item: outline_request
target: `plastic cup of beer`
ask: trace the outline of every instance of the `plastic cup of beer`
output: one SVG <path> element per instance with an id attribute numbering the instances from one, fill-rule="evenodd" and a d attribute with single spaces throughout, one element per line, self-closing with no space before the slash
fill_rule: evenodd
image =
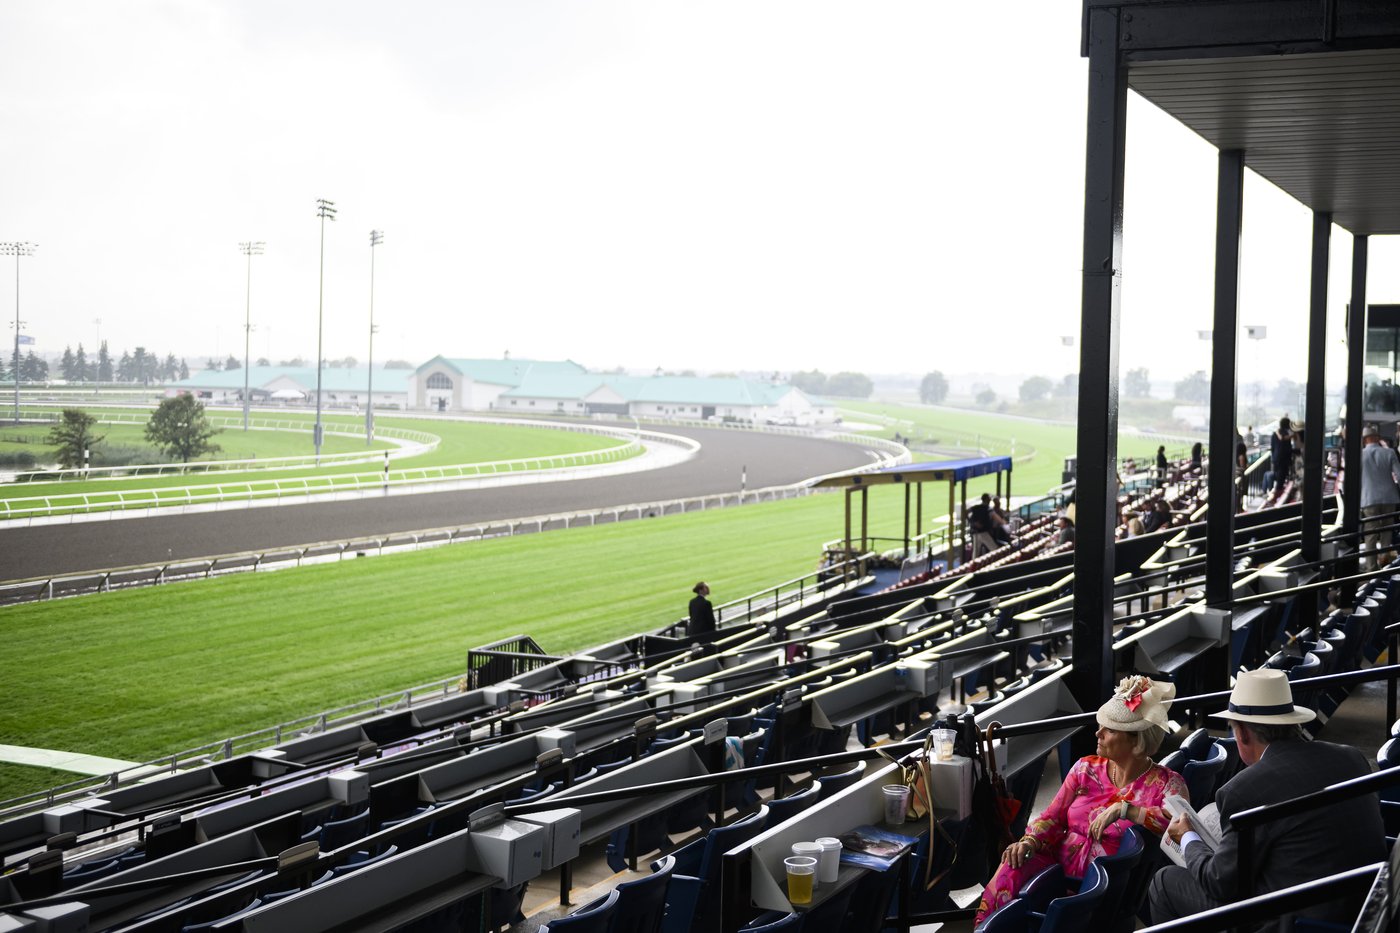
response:
<path id="1" fill-rule="evenodd" d="M 933 741 L 936 758 L 940 761 L 950 761 L 953 757 L 954 753 L 955 731 L 948 729 L 934 729 L 933 734 Z"/>
<path id="2" fill-rule="evenodd" d="M 818 860 L 807 856 L 791 856 L 784 859 L 784 864 L 786 869 L 789 901 L 794 905 L 807 905 L 811 903 Z"/>
<path id="3" fill-rule="evenodd" d="M 905 821 L 909 804 L 910 790 L 907 786 L 900 784 L 890 784 L 883 787 L 885 810 L 885 822 L 890 825 L 902 825 Z"/>

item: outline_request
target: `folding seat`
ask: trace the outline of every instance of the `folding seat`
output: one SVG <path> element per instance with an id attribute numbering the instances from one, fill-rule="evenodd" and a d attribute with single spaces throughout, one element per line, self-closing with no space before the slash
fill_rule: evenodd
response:
<path id="1" fill-rule="evenodd" d="M 614 915 L 619 893 L 615 889 L 600 901 L 595 901 L 569 916 L 554 919 L 539 928 L 539 933 L 547 933 L 551 931 L 557 933 L 608 933 L 610 923 Z"/>
<path id="2" fill-rule="evenodd" d="M 662 928 L 665 933 L 709 932 L 718 928 L 718 894 L 722 854 L 759 834 L 766 825 L 768 809 L 765 805 L 752 815 L 727 826 L 714 828 L 703 838 L 686 845 L 674 853 L 675 867 L 667 897 L 667 906 Z"/>
<path id="3" fill-rule="evenodd" d="M 664 915 L 667 895 L 676 860 L 673 856 L 667 856 L 654 864 L 652 874 L 638 880 L 620 883 L 615 889 L 618 898 L 609 933 L 659 933 Z"/>
<path id="4" fill-rule="evenodd" d="M 823 789 L 819 783 L 813 781 L 811 785 L 782 798 L 770 800 L 767 805 L 769 810 L 768 822 L 770 826 L 775 826 L 786 821 L 817 802 Z"/>
<path id="5" fill-rule="evenodd" d="M 1222 745 L 1212 745 L 1211 750 L 1205 759 L 1198 761 L 1188 761 L 1185 765 L 1182 774 L 1187 783 L 1190 800 L 1195 808 L 1200 809 L 1213 801 L 1216 789 L 1219 785 L 1219 776 L 1227 763 L 1228 753 Z"/>

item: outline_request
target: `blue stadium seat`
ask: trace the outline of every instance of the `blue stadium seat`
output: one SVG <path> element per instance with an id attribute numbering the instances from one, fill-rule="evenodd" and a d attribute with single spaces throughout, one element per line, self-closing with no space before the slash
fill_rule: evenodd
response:
<path id="1" fill-rule="evenodd" d="M 978 929 L 978 933 L 1026 933 L 1028 926 L 1028 904 L 1021 898 L 1010 901 L 988 915 Z"/>
<path id="2" fill-rule="evenodd" d="M 1227 752 L 1224 746 L 1212 744 L 1210 753 L 1205 759 L 1188 761 L 1182 774 L 1188 786 L 1189 797 L 1194 807 L 1199 808 L 1206 806 L 1213 801 L 1216 789 L 1219 785 L 1219 777 L 1227 762 Z"/>
<path id="3" fill-rule="evenodd" d="M 1205 728 L 1199 728 L 1190 734 L 1180 745 L 1180 750 L 1184 751 L 1189 759 L 1193 761 L 1199 761 L 1205 758 L 1214 742 L 1213 738 Z"/>
<path id="4" fill-rule="evenodd" d="M 639 880 L 620 883 L 615 889 L 618 899 L 609 933 L 659 933 L 663 920 L 667 895 L 676 860 L 673 856 L 667 856 L 654 864 L 652 874 Z"/>
<path id="5" fill-rule="evenodd" d="M 768 802 L 769 814 L 768 821 L 770 825 L 777 825 L 789 819 L 817 802 L 822 790 L 821 785 L 815 782 L 807 787 L 780 799 L 775 799 Z"/>
<path id="6" fill-rule="evenodd" d="M 1043 913 L 1033 910 L 1027 912 L 1032 927 L 1039 918 L 1039 933 L 1086 933 L 1095 929 L 1094 922 L 1095 913 L 1103 902 L 1109 886 L 1109 878 L 1096 863 L 1090 862 L 1078 893 L 1057 898 L 1051 902 Z"/>
<path id="7" fill-rule="evenodd" d="M 865 764 L 859 762 L 844 771 L 818 777 L 817 782 L 822 786 L 819 796 L 821 800 L 827 800 L 858 782 L 862 777 Z"/>
<path id="8" fill-rule="evenodd" d="M 675 869 L 671 880 L 663 926 L 664 933 L 686 933 L 691 930 L 708 931 L 717 925 L 718 916 L 717 891 L 722 854 L 756 836 L 766 825 L 768 810 L 765 805 L 752 815 L 727 826 L 714 828 L 704 837 L 674 852 Z"/>
<path id="9" fill-rule="evenodd" d="M 328 821 L 321 828 L 319 836 L 319 844 L 322 851 L 333 851 L 358 841 L 368 834 L 370 815 L 370 809 L 366 808 L 360 812 L 344 819 Z"/>
<path id="10" fill-rule="evenodd" d="M 749 925 L 741 928 L 739 933 L 796 933 L 803 930 L 806 918 L 804 914 L 797 912 L 793 912 L 778 917 L 778 919 L 768 922 L 761 922 L 757 925 Z"/>
<path id="11" fill-rule="evenodd" d="M 568 933 L 608 933 L 610 923 L 615 911 L 619 896 L 615 889 L 601 900 L 587 905 L 572 915 L 552 920 L 539 928 L 539 933 L 568 931 Z"/>

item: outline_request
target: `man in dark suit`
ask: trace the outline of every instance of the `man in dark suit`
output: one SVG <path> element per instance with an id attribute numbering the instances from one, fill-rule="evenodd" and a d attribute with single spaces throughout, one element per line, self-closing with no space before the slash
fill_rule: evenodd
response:
<path id="1" fill-rule="evenodd" d="M 1181 846 L 1187 867 L 1167 866 L 1154 877 L 1150 891 L 1152 921 L 1160 923 L 1236 901 L 1239 895 L 1238 835 L 1229 824 L 1230 817 L 1242 811 L 1315 792 L 1332 784 L 1371 773 L 1367 758 L 1356 748 L 1306 740 L 1298 726 L 1315 718 L 1315 712 L 1295 706 L 1285 672 L 1276 670 L 1242 671 L 1231 694 L 1229 710 L 1215 715 L 1230 721 L 1244 769 L 1216 792 L 1222 831 L 1221 845 L 1214 853 L 1193 830 L 1186 815 L 1178 816 L 1167 828 L 1168 835 Z M 1252 896 L 1326 877 L 1347 869 L 1386 860 L 1383 824 L 1377 795 L 1371 794 L 1265 824 L 1254 830 Z M 1350 924 L 1361 904 L 1333 900 L 1310 908 L 1299 916 Z M 1261 929 L 1280 929 L 1275 923 Z"/>

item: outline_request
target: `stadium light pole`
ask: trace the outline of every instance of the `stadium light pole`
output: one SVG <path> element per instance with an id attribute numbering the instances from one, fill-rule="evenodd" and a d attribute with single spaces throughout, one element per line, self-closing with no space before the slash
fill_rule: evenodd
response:
<path id="1" fill-rule="evenodd" d="M 321 218 L 320 247 L 320 279 L 318 299 L 317 376 L 316 395 L 316 416 L 314 428 L 314 442 L 316 465 L 319 465 L 323 437 L 322 414 L 322 379 L 323 357 L 322 345 L 323 327 L 324 277 L 324 241 L 325 221 L 329 219 L 334 221 L 336 213 L 334 202 L 323 199 L 317 199 L 317 214 Z"/>
<path id="2" fill-rule="evenodd" d="M 14 422 L 17 426 L 20 422 L 20 352 L 22 321 L 20 317 L 20 256 L 32 256 L 38 244 L 22 241 L 0 242 L 0 255 L 15 255 L 15 316 L 13 324 L 15 332 L 12 379 L 14 383 Z"/>
<path id="3" fill-rule="evenodd" d="M 244 364 L 245 382 L 243 394 L 243 429 L 246 433 L 249 429 L 250 414 L 249 377 L 251 322 L 250 315 L 251 273 L 251 258 L 255 255 L 262 255 L 265 247 L 265 241 L 247 241 L 239 244 L 241 252 L 246 256 L 245 313 L 245 359 Z"/>
<path id="4" fill-rule="evenodd" d="M 373 406 L 373 338 L 376 328 L 374 321 L 374 292 L 375 248 L 383 243 L 383 230 L 372 230 L 370 234 L 371 260 L 369 315 L 368 381 L 366 419 L 366 446 L 372 446 L 374 433 Z"/>
<path id="5" fill-rule="evenodd" d="M 1259 363 L 1260 355 L 1260 344 L 1267 336 L 1267 326 L 1247 325 L 1244 328 L 1246 337 L 1254 343 L 1253 362 L 1253 368 L 1255 376 L 1253 398 L 1254 403 L 1252 407 L 1251 416 L 1256 424 L 1262 420 L 1261 397 L 1261 376 Z"/>

